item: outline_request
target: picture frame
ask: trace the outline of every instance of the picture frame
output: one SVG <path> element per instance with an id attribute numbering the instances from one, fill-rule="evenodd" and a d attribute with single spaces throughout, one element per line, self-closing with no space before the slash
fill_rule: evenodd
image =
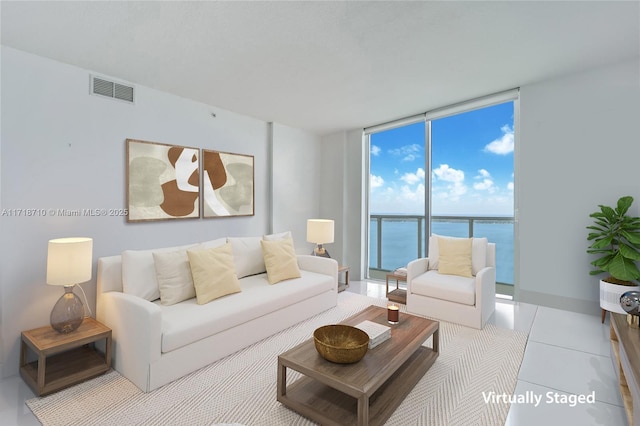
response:
<path id="1" fill-rule="evenodd" d="M 127 222 L 133 222 L 200 218 L 200 153 L 198 148 L 131 139 L 126 139 L 126 189 L 128 213 Z"/>
<path id="2" fill-rule="evenodd" d="M 207 218 L 246 216 L 255 216 L 254 156 L 250 155 L 233 153 L 202 149 L 202 217 Z"/>

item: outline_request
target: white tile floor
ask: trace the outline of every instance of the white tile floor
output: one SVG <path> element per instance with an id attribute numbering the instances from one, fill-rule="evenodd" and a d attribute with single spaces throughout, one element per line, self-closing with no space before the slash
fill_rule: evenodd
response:
<path id="1" fill-rule="evenodd" d="M 499 327 L 529 332 L 529 338 L 513 397 L 539 396 L 542 400 L 537 407 L 534 403 L 512 403 L 506 422 L 506 426 L 551 425 L 601 425 L 614 426 L 627 424 L 610 353 L 608 316 L 603 326 L 599 317 L 497 299 L 496 312 L 490 320 Z M 18 375 L 0 381 L 0 425 L 7 426 L 40 424 L 23 402 L 35 396 Z M 385 285 L 375 282 L 355 282 L 351 281 L 348 291 L 380 298 L 385 298 Z M 596 395 L 594 403 L 570 404 L 577 395 L 592 395 Z"/>

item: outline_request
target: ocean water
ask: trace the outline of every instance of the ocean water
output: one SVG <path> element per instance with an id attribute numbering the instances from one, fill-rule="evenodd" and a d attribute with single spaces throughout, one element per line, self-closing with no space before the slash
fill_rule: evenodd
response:
<path id="1" fill-rule="evenodd" d="M 387 220 L 382 221 L 381 258 L 381 265 L 377 265 L 378 248 L 377 243 L 377 231 L 376 220 L 370 220 L 370 242 L 369 255 L 371 268 L 379 268 L 385 270 L 393 270 L 397 268 L 406 266 L 408 262 L 419 257 L 418 247 L 420 243 L 422 258 L 426 255 L 426 250 L 424 236 L 418 238 L 418 224 L 416 220 Z M 474 221 L 473 237 L 485 237 L 491 242 L 496 243 L 496 274 L 497 282 L 513 285 L 514 279 L 514 226 L 513 222 L 491 221 Z M 467 220 L 434 220 L 431 225 L 433 234 L 456 237 L 469 237 L 469 226 Z M 424 231 L 424 219 L 421 227 Z"/>

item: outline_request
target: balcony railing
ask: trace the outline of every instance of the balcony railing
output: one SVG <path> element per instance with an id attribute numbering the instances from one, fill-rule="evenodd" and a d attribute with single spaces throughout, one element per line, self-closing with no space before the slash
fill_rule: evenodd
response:
<path id="1" fill-rule="evenodd" d="M 405 266 L 409 261 L 426 256 L 425 233 L 425 216 L 415 215 L 390 215 L 372 214 L 370 218 L 370 252 L 369 266 L 370 276 L 383 277 L 385 273 L 401 266 Z M 487 237 L 489 241 L 496 243 L 497 281 L 502 284 L 513 285 L 513 231 L 514 218 L 502 216 L 431 216 L 431 233 L 457 237 Z"/>

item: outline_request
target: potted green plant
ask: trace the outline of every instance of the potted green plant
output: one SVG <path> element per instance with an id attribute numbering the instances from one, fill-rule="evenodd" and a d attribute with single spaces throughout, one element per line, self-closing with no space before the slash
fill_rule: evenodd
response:
<path id="1" fill-rule="evenodd" d="M 640 259 L 640 217 L 633 217 L 626 214 L 633 202 L 633 196 L 623 196 L 618 200 L 615 208 L 599 205 L 600 211 L 592 213 L 590 217 L 594 219 L 594 224 L 587 227 L 590 231 L 587 239 L 592 242 L 586 253 L 597 255 L 596 259 L 591 262 L 595 269 L 590 272 L 591 275 L 608 274 L 605 278 L 600 280 L 600 306 L 602 310 L 602 322 L 607 311 L 625 313 L 619 303 L 620 295 L 627 291 L 640 289 L 635 280 L 640 279 L 640 270 L 636 264 Z"/>

